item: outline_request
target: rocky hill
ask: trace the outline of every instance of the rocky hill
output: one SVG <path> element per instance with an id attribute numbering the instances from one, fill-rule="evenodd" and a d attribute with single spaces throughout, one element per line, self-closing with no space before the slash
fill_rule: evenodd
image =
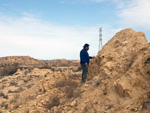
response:
<path id="1" fill-rule="evenodd" d="M 60 67 L 67 66 L 78 66 L 80 61 L 81 60 L 74 60 L 60 59 L 56 59 L 52 60 L 48 60 L 46 61 L 54 66 L 58 66 Z"/>
<path id="2" fill-rule="evenodd" d="M 1 98 L 4 101 L 0 103 L 2 107 L 2 112 L 20 113 L 150 113 L 150 44 L 148 44 L 145 34 L 141 32 L 137 32 L 132 29 L 126 29 L 117 33 L 102 49 L 98 54 L 95 59 L 90 61 L 88 76 L 87 80 L 85 84 L 81 84 L 81 71 L 77 71 L 77 66 L 71 67 L 58 67 L 54 70 L 50 69 L 38 69 L 36 68 L 32 70 L 25 69 L 23 70 L 19 70 L 11 76 L 9 78 L 3 77 L 0 82 L 2 92 L 1 93 Z M 14 84 L 17 86 L 21 86 L 18 84 L 22 84 L 22 89 L 21 91 L 15 87 L 13 91 L 9 91 L 8 87 L 12 87 L 12 83 L 8 85 L 10 79 L 14 80 Z M 20 80 L 25 80 L 29 82 L 23 82 Z M 38 76 L 35 80 L 34 76 Z M 32 82 L 35 85 L 31 85 Z M 30 87 L 26 86 L 30 85 Z"/>
<path id="3" fill-rule="evenodd" d="M 44 61 L 32 58 L 33 57 L 27 56 L 10 56 L 6 57 L 1 57 L 0 60 L 0 65 L 11 65 L 16 64 L 30 66 L 28 65 L 40 64 L 44 63 Z"/>
<path id="4" fill-rule="evenodd" d="M 16 64 L 23 67 L 29 67 L 38 66 L 38 65 L 40 66 L 44 65 L 48 64 L 46 65 L 57 66 L 66 66 L 77 65 L 79 64 L 79 60 L 72 60 L 62 59 L 46 60 L 41 60 L 33 58 L 29 56 L 9 56 L 7 57 L 0 57 L 0 66 L 5 66 L 12 65 Z"/>
<path id="5" fill-rule="evenodd" d="M 14 74 L 17 70 L 18 69 L 26 69 L 24 68 L 28 69 L 41 68 L 45 68 L 43 69 L 47 68 L 49 69 L 55 67 L 66 67 L 75 66 L 79 66 L 79 60 L 69 60 L 63 59 L 47 60 L 40 60 L 33 58 L 29 56 L 9 56 L 7 57 L 0 57 L 0 77 L 5 76 L 12 74 Z"/>

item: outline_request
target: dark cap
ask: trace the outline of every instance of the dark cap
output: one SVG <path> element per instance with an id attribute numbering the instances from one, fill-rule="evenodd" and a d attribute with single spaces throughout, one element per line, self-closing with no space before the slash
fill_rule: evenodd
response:
<path id="1" fill-rule="evenodd" d="M 83 47 L 87 47 L 90 46 L 90 45 L 86 43 Z"/>

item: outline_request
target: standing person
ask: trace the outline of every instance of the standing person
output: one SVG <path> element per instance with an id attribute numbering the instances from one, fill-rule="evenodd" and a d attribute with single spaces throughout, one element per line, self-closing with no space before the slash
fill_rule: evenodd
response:
<path id="1" fill-rule="evenodd" d="M 87 51 L 89 50 L 89 44 L 85 44 L 83 47 L 83 48 L 80 52 L 80 63 L 83 71 L 82 74 L 82 83 L 85 83 L 86 78 L 88 71 L 88 67 L 90 59 L 95 58 L 90 56 L 89 55 Z"/>

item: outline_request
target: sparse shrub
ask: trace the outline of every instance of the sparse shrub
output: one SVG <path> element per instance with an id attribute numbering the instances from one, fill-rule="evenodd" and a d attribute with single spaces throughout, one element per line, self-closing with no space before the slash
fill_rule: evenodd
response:
<path id="1" fill-rule="evenodd" d="M 8 99 L 8 95 L 6 95 L 2 92 L 0 92 L 0 96 L 1 96 L 6 99 Z"/>
<path id="2" fill-rule="evenodd" d="M 10 104 L 14 106 L 13 107 L 11 110 L 13 109 L 17 109 L 19 107 L 20 103 L 18 101 L 18 95 L 16 95 L 10 100 Z"/>
<path id="3" fill-rule="evenodd" d="M 14 91 L 9 90 L 8 93 L 14 93 Z"/>
<path id="4" fill-rule="evenodd" d="M 74 96 L 74 88 L 73 88 L 69 86 L 68 86 L 66 87 L 65 88 L 65 94 L 67 98 L 70 98 Z"/>
<path id="5" fill-rule="evenodd" d="M 13 109 L 17 109 L 19 107 L 20 103 L 16 102 L 17 103 L 13 103 Z"/>
<path id="6" fill-rule="evenodd" d="M 1 108 L 5 106 L 6 102 L 4 101 L 2 101 L 1 106 Z"/>
<path id="7" fill-rule="evenodd" d="M 13 91 L 9 90 L 8 93 L 18 93 L 24 90 L 23 89 L 21 86 L 18 90 Z"/>
<path id="8" fill-rule="evenodd" d="M 74 88 L 77 87 L 78 84 L 75 82 L 69 79 L 63 78 L 63 79 L 56 81 L 54 85 L 56 86 L 54 87 L 62 87 L 69 86 Z"/>
<path id="9" fill-rule="evenodd" d="M 29 81 L 25 80 L 23 81 L 26 83 Z"/>
<path id="10" fill-rule="evenodd" d="M 75 82 L 69 79 L 66 79 L 64 78 L 60 80 L 55 82 L 55 87 L 60 88 L 61 88 L 61 89 L 65 94 L 67 98 L 75 97 L 74 96 L 74 91 L 76 87 L 77 89 L 78 84 Z M 62 87 L 64 87 L 64 91 L 63 88 Z"/>
<path id="11" fill-rule="evenodd" d="M 65 94 L 67 98 L 72 98 L 72 97 L 76 98 L 82 94 L 82 92 L 78 89 L 77 89 L 70 87 L 65 87 Z"/>
<path id="12" fill-rule="evenodd" d="M 7 79 L 3 79 L 2 82 L 8 81 L 7 80 Z"/>
<path id="13" fill-rule="evenodd" d="M 51 68 L 51 69 L 54 73 L 55 69 L 55 68 Z"/>
<path id="14" fill-rule="evenodd" d="M 34 99 L 35 99 L 36 96 L 31 96 L 29 95 L 26 100 L 30 100 L 30 101 Z"/>
<path id="15" fill-rule="evenodd" d="M 79 97 L 84 91 L 79 90 L 81 89 L 78 89 L 74 90 L 74 96 L 73 94 L 74 98 L 75 98 Z"/>
<path id="16" fill-rule="evenodd" d="M 42 92 L 42 89 L 39 89 L 39 92 Z"/>
<path id="17" fill-rule="evenodd" d="M 50 65 L 46 64 L 38 68 L 41 69 L 51 69 L 52 67 Z"/>
<path id="18" fill-rule="evenodd" d="M 17 93 L 22 92 L 24 90 L 21 86 L 16 92 Z"/>
<path id="19" fill-rule="evenodd" d="M 18 107 L 24 103 L 24 101 L 20 98 L 18 94 L 14 95 L 14 96 L 10 101 L 11 105 L 10 103 L 11 107 L 11 110 L 17 109 Z M 24 99 L 24 98 L 23 97 L 23 99 Z"/>
<path id="20" fill-rule="evenodd" d="M 67 76 L 69 76 L 69 79 L 77 80 L 78 79 L 79 81 L 79 77 L 81 77 L 76 74 L 71 74 Z"/>
<path id="21" fill-rule="evenodd" d="M 10 86 L 17 86 L 18 85 L 15 81 L 11 81 L 10 84 Z"/>
<path id="22" fill-rule="evenodd" d="M 32 86 L 32 84 L 31 84 L 27 86 L 27 88 L 31 88 Z"/>
<path id="23" fill-rule="evenodd" d="M 19 68 L 19 64 L 16 64 L 12 65 L 11 66 L 9 65 L 5 66 L 5 68 L 0 70 L 0 76 L 4 76 L 11 75 L 15 73 L 16 73 Z"/>
<path id="24" fill-rule="evenodd" d="M 95 84 L 95 85 L 97 88 L 100 84 L 101 86 L 102 81 L 108 79 L 105 77 L 101 77 L 103 78 L 98 79 Z"/>
<path id="25" fill-rule="evenodd" d="M 62 67 L 66 67 L 70 66 L 70 65 L 69 61 L 65 60 L 66 61 L 60 61 L 56 64 L 58 64 L 58 66 Z"/>
<path id="26" fill-rule="evenodd" d="M 28 108 L 24 108 L 23 112 L 24 110 L 24 113 L 29 113 L 29 109 Z"/>
<path id="27" fill-rule="evenodd" d="M 7 104 L 4 106 L 6 110 L 8 108 L 8 104 Z"/>
<path id="28" fill-rule="evenodd" d="M 14 98 L 10 100 L 10 105 L 12 103 L 16 103 L 17 100 Z"/>
<path id="29" fill-rule="evenodd" d="M 5 85 L 2 85 L 1 89 L 4 89 Z"/>
<path id="30" fill-rule="evenodd" d="M 100 81 L 97 81 L 95 85 L 98 86 L 100 85 Z"/>
<path id="31" fill-rule="evenodd" d="M 50 96 L 44 105 L 43 103 L 43 105 L 45 108 L 50 110 L 51 108 L 55 106 L 59 106 L 60 104 L 60 100 L 58 96 L 51 96 L 53 97 Z"/>
<path id="32" fill-rule="evenodd" d="M 8 104 L 5 104 L 7 103 L 3 101 L 1 105 L 2 108 L 3 106 L 6 110 L 8 108 Z"/>

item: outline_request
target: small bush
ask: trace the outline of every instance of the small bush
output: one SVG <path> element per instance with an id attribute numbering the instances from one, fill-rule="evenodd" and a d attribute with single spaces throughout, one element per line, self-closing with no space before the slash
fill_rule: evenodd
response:
<path id="1" fill-rule="evenodd" d="M 63 78 L 65 79 L 62 79 L 58 81 L 55 83 L 55 87 L 60 88 L 61 88 L 61 89 L 65 94 L 67 98 L 70 98 L 75 96 L 74 93 L 76 87 L 77 89 L 78 84 L 75 82 L 71 80 L 67 79 Z M 62 87 L 64 87 L 64 91 L 63 88 Z"/>
<path id="2" fill-rule="evenodd" d="M 69 79 L 78 80 L 79 80 L 79 77 L 81 77 L 76 74 L 72 74 L 68 75 L 69 77 Z"/>
<path id="3" fill-rule="evenodd" d="M 17 91 L 16 89 L 16 93 L 22 92 L 24 90 L 21 86 Z"/>
<path id="4" fill-rule="evenodd" d="M 65 88 L 65 94 L 67 98 L 70 98 L 74 96 L 74 88 L 73 88 L 69 86 L 68 86 L 66 87 Z"/>
<path id="5" fill-rule="evenodd" d="M 38 68 L 41 69 L 51 69 L 52 67 L 50 65 L 46 64 Z"/>
<path id="6" fill-rule="evenodd" d="M 25 87 L 30 88 L 32 87 L 32 84 L 29 85 Z"/>
<path id="7" fill-rule="evenodd" d="M 49 110 L 55 106 L 59 106 L 60 104 L 60 100 L 58 96 L 51 96 L 53 97 L 49 97 L 49 98 L 46 102 L 46 103 L 42 105 L 47 109 L 49 109 Z"/>
<path id="8" fill-rule="evenodd" d="M 56 86 L 54 87 L 62 87 L 69 86 L 74 88 L 77 87 L 78 84 L 75 82 L 71 80 L 64 78 L 63 79 L 56 81 L 54 85 Z"/>
<path id="9" fill-rule="evenodd" d="M 13 103 L 14 107 L 13 105 L 13 109 L 17 109 L 19 107 L 20 103 L 16 102 L 18 103 Z"/>
<path id="10" fill-rule="evenodd" d="M 62 62 L 58 65 L 61 67 L 66 67 L 70 66 L 68 62 Z"/>
<path id="11" fill-rule="evenodd" d="M 18 93 L 23 91 L 23 88 L 21 87 L 17 90 L 13 91 L 9 90 L 8 93 Z"/>
<path id="12" fill-rule="evenodd" d="M 24 83 L 27 83 L 28 81 L 29 80 L 24 80 Z"/>
<path id="13" fill-rule="evenodd" d="M 8 99 L 8 95 L 6 95 L 2 92 L 0 92 L 0 96 L 1 96 L 6 99 Z"/>
<path id="14" fill-rule="evenodd" d="M 15 81 L 11 81 L 10 84 L 10 86 L 17 86 L 18 85 Z"/>
<path id="15" fill-rule="evenodd" d="M 7 103 L 3 101 L 1 105 L 2 108 L 3 106 L 6 110 L 8 108 L 8 104 L 5 104 Z M 1 113 L 1 112 L 0 111 L 0 113 Z"/>
<path id="16" fill-rule="evenodd" d="M 7 86 L 4 85 L 2 85 L 1 89 L 3 89 Z"/>
<path id="17" fill-rule="evenodd" d="M 3 79 L 2 82 L 8 81 L 7 80 L 7 79 Z"/>
<path id="18" fill-rule="evenodd" d="M 9 90 L 8 93 L 14 93 L 14 91 Z"/>
<path id="19" fill-rule="evenodd" d="M 54 73 L 55 69 L 55 68 L 51 68 L 51 69 Z"/>
<path id="20" fill-rule="evenodd" d="M 5 68 L 0 70 L 0 76 L 4 76 L 11 75 L 17 72 L 18 68 L 19 70 L 19 65 L 17 64 L 15 64 L 11 66 L 7 65 L 9 66 L 5 66 Z"/>

